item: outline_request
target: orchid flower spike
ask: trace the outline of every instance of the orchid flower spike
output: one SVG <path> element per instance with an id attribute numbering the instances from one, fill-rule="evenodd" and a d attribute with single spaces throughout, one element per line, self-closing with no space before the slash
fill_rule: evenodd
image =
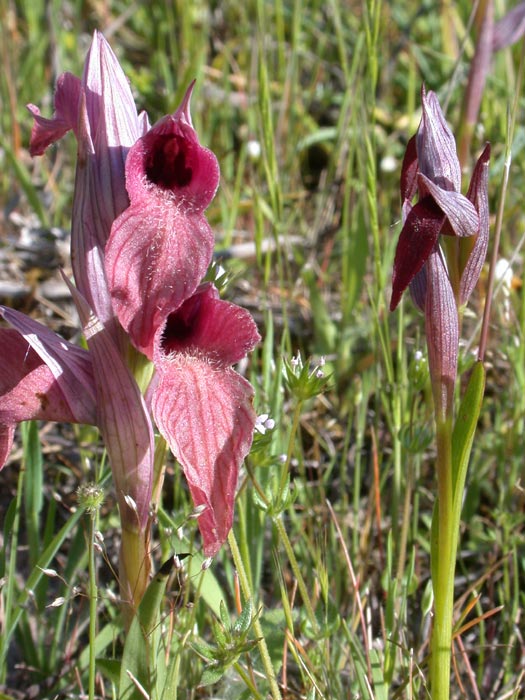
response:
<path id="1" fill-rule="evenodd" d="M 395 253 L 390 309 L 395 310 L 405 289 L 410 285 L 416 304 L 424 310 L 424 290 L 426 285 L 425 264 L 438 243 L 439 235 L 455 236 L 460 238 L 477 236 L 470 262 L 465 262 L 466 277 L 463 285 L 462 302 L 466 301 L 479 276 L 486 252 L 488 237 L 488 212 L 487 197 L 488 165 L 490 146 L 486 146 L 475 167 L 467 197 L 460 193 L 461 171 L 454 138 L 447 124 L 436 95 L 432 92 L 426 93 L 423 87 L 422 92 L 422 118 L 417 132 L 408 143 L 401 173 L 401 191 L 404 223 Z M 412 206 L 412 199 L 417 192 L 418 202 Z"/>

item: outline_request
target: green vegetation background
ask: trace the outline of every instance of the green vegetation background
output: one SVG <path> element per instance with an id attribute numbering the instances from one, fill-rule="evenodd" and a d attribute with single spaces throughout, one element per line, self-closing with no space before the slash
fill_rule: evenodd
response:
<path id="1" fill-rule="evenodd" d="M 0 1 L 0 280 L 14 282 L 27 291 L 0 298 L 46 322 L 70 338 L 76 333 L 71 302 L 49 299 L 44 284 L 57 279 L 58 263 L 68 268 L 66 247 L 58 247 L 58 257 L 43 261 L 36 241 L 67 241 L 74 179 L 75 142 L 71 136 L 35 161 L 27 153 L 32 120 L 24 105 L 32 101 L 49 117 L 56 76 L 67 70 L 79 75 L 93 29 L 100 29 L 109 40 L 131 82 L 139 109 L 147 109 L 152 122 L 176 108 L 190 80 L 197 79 L 191 112 L 202 142 L 214 150 L 221 166 L 221 187 L 207 214 L 216 233 L 218 255 L 232 279 L 224 294 L 252 310 L 264 339 L 245 370 L 257 388 L 257 413 L 269 413 L 277 427 L 258 438 L 241 481 L 235 529 L 276 673 L 288 698 L 424 698 L 430 622 L 429 529 L 435 490 L 430 393 L 416 351 L 424 351 L 423 323 L 408 298 L 394 315 L 388 314 L 391 266 L 400 225 L 399 176 L 406 141 L 417 128 L 420 84 L 438 93 L 453 129 L 457 123 L 474 43 L 470 2 L 319 0 L 223 2 Z M 456 635 L 453 698 L 525 698 L 525 491 L 524 465 L 525 391 L 525 306 L 522 295 L 525 170 L 524 98 L 520 94 L 500 255 L 511 262 L 513 282 L 497 289 L 489 343 L 487 391 L 468 476 L 456 585 Z M 32 697 L 81 697 L 87 671 L 87 524 L 74 512 L 76 487 L 105 471 L 94 431 L 40 425 L 41 453 L 35 427 L 22 430 L 17 450 L 0 476 L 1 680 L 5 698 Z M 186 519 L 192 508 L 177 467 L 169 463 L 163 508 L 155 534 L 155 566 L 172 551 L 195 551 L 185 573 L 170 581 L 162 628 L 167 647 L 178 661 L 178 697 L 264 698 L 268 690 L 255 647 L 225 661 L 225 672 L 215 685 L 199 686 L 204 666 L 220 654 L 219 599 L 234 620 L 239 611 L 232 558 L 227 546 L 202 577 L 195 523 Z M 493 217 L 500 199 L 509 107 L 516 90 L 521 44 L 494 56 L 470 156 L 477 157 L 486 139 L 492 143 L 490 198 Z M 118 555 L 118 521 L 108 480 L 97 526 L 104 538 L 98 557 L 100 678 L 96 690 L 112 698 L 112 661 L 121 653 L 114 572 Z M 314 398 L 299 402 L 282 367 L 299 351 L 305 361 L 326 357 L 327 389 Z M 462 367 L 467 369 L 476 344 L 484 298 L 483 278 L 465 319 Z M 291 473 L 289 497 L 276 504 L 280 475 L 287 458 Z M 304 580 L 309 605 L 297 589 L 297 569 Z M 37 568 L 45 559 L 59 577 Z M 512 5 L 496 1 L 497 18 Z"/>

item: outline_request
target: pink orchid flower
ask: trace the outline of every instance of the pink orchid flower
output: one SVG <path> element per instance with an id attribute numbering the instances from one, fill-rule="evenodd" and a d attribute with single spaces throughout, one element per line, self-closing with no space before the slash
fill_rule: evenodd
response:
<path id="1" fill-rule="evenodd" d="M 200 286 L 197 292 L 167 317 L 165 325 L 157 332 L 154 358 L 157 374 L 150 390 L 152 409 L 156 424 L 183 468 L 194 503 L 207 506 L 199 519 L 206 554 L 210 556 L 216 553 L 226 538 L 232 524 L 234 500 L 239 468 L 251 445 L 256 416 L 252 406 L 253 389 L 245 379 L 232 369 L 231 365 L 243 358 L 260 339 L 254 322 L 246 310 L 220 299 L 216 288 L 208 283 Z"/>
<path id="2" fill-rule="evenodd" d="M 68 364 L 59 350 L 55 359 L 60 370 L 55 375 L 47 356 L 29 354 L 30 363 L 24 361 L 19 333 L 25 338 L 25 330 L 4 314 L 16 331 L 3 330 L 5 342 L 10 342 L 17 358 L 19 392 L 35 392 L 30 409 L 0 416 L 6 427 L 0 434 L 0 447 L 5 455 L 12 441 L 13 426 L 20 420 L 34 417 L 95 422 L 100 428 L 110 459 L 123 527 L 121 573 L 129 599 L 139 600 L 148 576 L 147 553 L 154 456 L 153 420 L 183 467 L 195 504 L 206 506 L 199 520 L 206 555 L 215 555 L 230 530 L 239 468 L 250 448 L 255 421 L 252 386 L 232 368 L 261 339 L 249 312 L 220 299 L 213 285 L 199 285 L 211 261 L 214 236 L 204 214 L 220 182 L 216 157 L 199 143 L 189 112 L 191 85 L 179 109 L 149 129 L 146 117 L 137 115 L 129 86 L 115 56 L 101 34 L 95 33 L 81 80 L 65 73 L 58 79 L 53 119 L 44 119 L 35 106 L 28 106 L 35 119 L 31 141 L 31 153 L 37 155 L 71 129 L 75 133 L 79 146 L 72 221 L 72 257 L 76 288 L 71 288 L 90 353 L 81 352 L 84 371 L 77 379 L 89 386 L 89 411 L 73 403 L 69 410 L 42 413 L 37 406 L 40 393 L 56 403 L 69 394 L 62 385 Z M 126 362 L 130 342 L 154 364 L 154 375 L 144 399 Z M 44 384 L 31 383 L 31 371 L 43 364 Z M 46 329 L 32 329 L 38 339 Z M 129 553 L 138 547 L 140 556 Z"/>
<path id="3" fill-rule="evenodd" d="M 200 145 L 192 124 L 189 107 L 193 83 L 176 112 L 161 119 L 148 133 L 138 140 L 129 153 L 126 164 L 126 184 L 131 204 L 113 224 L 105 252 L 105 263 L 113 306 L 124 329 L 128 332 L 135 347 L 151 359 L 153 355 L 153 342 L 158 328 L 162 326 L 167 316 L 195 291 L 211 262 L 214 242 L 213 234 L 204 214 L 216 191 L 219 181 L 219 167 L 214 154 Z"/>

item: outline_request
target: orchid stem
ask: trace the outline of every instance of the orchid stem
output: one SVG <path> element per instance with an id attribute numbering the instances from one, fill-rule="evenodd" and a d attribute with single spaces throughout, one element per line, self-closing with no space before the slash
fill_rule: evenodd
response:
<path id="1" fill-rule="evenodd" d="M 97 514 L 92 512 L 89 516 L 88 551 L 89 598 L 89 659 L 88 682 L 88 694 L 89 700 L 94 700 L 95 694 L 96 662 L 96 644 L 95 644 L 97 629 L 96 630 L 98 593 L 96 578 L 96 570 L 94 540 L 95 536 Z"/>
<path id="2" fill-rule="evenodd" d="M 432 700 L 449 700 L 450 692 L 450 678 L 453 606 L 454 602 L 454 584 L 458 531 L 454 527 L 453 502 L 452 445 L 452 417 L 437 420 L 437 454 L 438 500 L 433 518 L 432 575 L 434 594 L 434 619 L 431 643 L 430 679 L 431 683 Z"/>
<path id="3" fill-rule="evenodd" d="M 257 643 L 270 688 L 271 695 L 274 700 L 282 700 L 282 699 L 272 662 L 268 649 L 258 614 L 254 616 L 253 628 L 258 639 Z M 239 576 L 239 580 L 244 597 L 246 601 L 252 600 L 253 596 L 249 584 L 249 580 L 239 548 L 236 538 L 232 529 L 228 536 L 228 542 L 230 547 L 237 572 Z"/>

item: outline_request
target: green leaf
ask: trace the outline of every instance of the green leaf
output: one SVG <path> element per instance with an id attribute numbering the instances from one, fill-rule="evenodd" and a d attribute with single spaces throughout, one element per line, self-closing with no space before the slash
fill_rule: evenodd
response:
<path id="1" fill-rule="evenodd" d="M 199 655 L 209 660 L 214 660 L 215 656 L 215 652 L 214 648 L 202 642 L 196 641 L 192 641 L 191 646 L 195 651 Z"/>
<path id="2" fill-rule="evenodd" d="M 229 639 L 228 639 L 225 631 L 225 627 L 218 620 L 212 619 L 211 623 L 214 637 L 216 642 L 219 646 L 224 647 L 228 644 Z M 226 629 L 230 626 L 228 622 L 228 626 Z"/>
<path id="3" fill-rule="evenodd" d="M 220 619 L 224 627 L 224 628 L 228 629 L 230 625 L 230 619 L 225 605 L 223 599 L 220 604 Z"/>
<path id="4" fill-rule="evenodd" d="M 457 506 L 458 499 L 461 501 L 471 449 L 483 399 L 485 384 L 485 370 L 482 362 L 478 361 L 473 367 L 465 393 L 455 423 L 452 436 L 452 457 L 454 510 Z"/>
<path id="5" fill-rule="evenodd" d="M 388 700 L 388 684 L 385 680 L 381 663 L 378 653 L 375 649 L 370 649 L 370 660 L 372 672 L 372 677 L 374 693 L 374 700 Z"/>
<path id="6" fill-rule="evenodd" d="M 160 631 L 158 624 L 159 613 L 167 582 L 173 566 L 172 557 L 164 564 L 153 578 L 139 606 L 138 611 L 131 624 L 124 647 L 120 674 L 119 695 L 120 700 L 144 700 L 144 696 L 134 682 L 135 678 L 153 699 L 160 696 L 164 686 L 166 675 L 164 650 L 161 648 Z"/>
<path id="7" fill-rule="evenodd" d="M 233 630 L 234 634 L 239 636 L 244 635 L 247 633 L 252 621 L 253 615 L 253 603 L 249 599 L 243 608 L 241 613 L 235 622 L 233 626 Z"/>
<path id="8" fill-rule="evenodd" d="M 41 448 L 36 421 L 29 421 L 21 424 L 21 432 L 26 473 L 24 493 L 24 502 L 26 519 L 28 531 L 29 553 L 31 565 L 34 565 L 38 557 L 40 548 L 40 515 L 43 504 L 43 464 Z"/>
<path id="9" fill-rule="evenodd" d="M 3 530 L 4 542 L 8 542 L 10 540 L 16 513 L 17 504 L 16 499 L 12 499 L 5 513 Z M 6 554 L 7 548 L 4 546 L 0 548 L 0 575 L 2 578 L 5 574 L 6 566 Z"/>
<path id="10" fill-rule="evenodd" d="M 120 622 L 116 619 L 110 622 L 101 629 L 96 636 L 95 641 L 95 653 L 99 658 L 109 646 L 114 644 L 116 639 L 121 631 Z M 78 661 L 78 668 L 85 671 L 88 667 L 90 654 L 89 646 L 85 646 L 80 655 Z M 97 664 L 100 662 L 113 661 L 113 659 L 105 659 L 101 658 L 97 660 Z M 118 685 L 118 676 L 116 682 Z"/>
<path id="11" fill-rule="evenodd" d="M 227 666 L 217 664 L 213 664 L 208 666 L 204 668 L 199 684 L 199 686 L 204 686 L 211 685 L 219 681 L 227 670 Z"/>
<path id="12" fill-rule="evenodd" d="M 121 671 L 121 660 L 102 658 L 97 660 L 96 664 L 97 666 L 97 670 L 101 672 L 105 678 L 109 680 L 112 684 L 118 685 Z"/>

